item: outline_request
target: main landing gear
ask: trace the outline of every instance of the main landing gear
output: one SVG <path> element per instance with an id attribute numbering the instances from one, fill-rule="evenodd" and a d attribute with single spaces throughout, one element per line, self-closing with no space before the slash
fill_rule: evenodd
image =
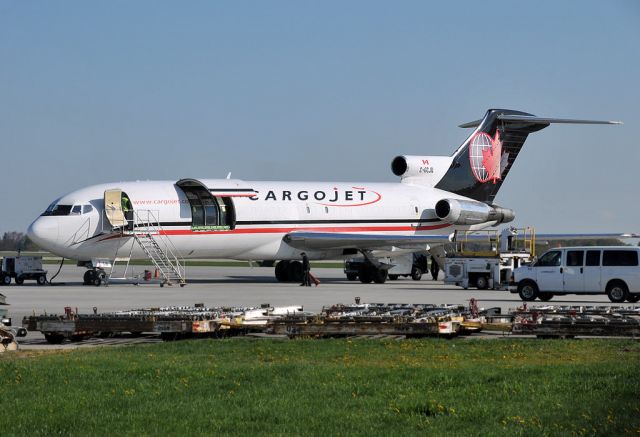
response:
<path id="1" fill-rule="evenodd" d="M 303 270 L 301 261 L 294 261 L 284 260 L 278 262 L 275 267 L 275 273 L 276 279 L 280 282 L 302 282 Z"/>
<path id="2" fill-rule="evenodd" d="M 106 274 L 104 270 L 99 268 L 91 269 L 86 271 L 83 277 L 83 285 L 89 285 L 100 286 L 105 282 L 106 278 Z"/>

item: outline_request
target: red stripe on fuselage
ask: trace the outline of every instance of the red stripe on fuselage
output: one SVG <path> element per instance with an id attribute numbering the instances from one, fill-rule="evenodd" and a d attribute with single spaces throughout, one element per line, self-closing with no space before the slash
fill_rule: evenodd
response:
<path id="1" fill-rule="evenodd" d="M 295 231 L 307 231 L 330 232 L 342 233 L 357 232 L 385 232 L 416 231 L 435 230 L 445 228 L 451 226 L 450 224 L 437 224 L 439 225 L 421 226 L 416 227 L 408 226 L 372 226 L 350 227 L 291 227 L 257 228 L 244 228 L 222 231 L 194 231 L 190 229 L 178 230 L 162 230 L 160 234 L 167 235 L 197 235 L 220 234 L 244 234 L 267 233 L 287 233 Z"/>

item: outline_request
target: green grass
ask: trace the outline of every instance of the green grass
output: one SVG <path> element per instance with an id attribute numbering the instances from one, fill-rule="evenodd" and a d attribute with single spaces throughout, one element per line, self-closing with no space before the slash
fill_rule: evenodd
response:
<path id="1" fill-rule="evenodd" d="M 0 357 L 0 394 L 6 408 L 0 418 L 1 435 L 212 435 L 217 433 L 239 435 L 532 435 L 616 435 L 640 432 L 640 379 L 640 343 L 629 340 L 544 341 L 540 340 L 451 341 L 430 339 L 396 342 L 351 340 L 309 340 L 283 341 L 230 339 L 226 340 L 200 340 L 150 345 L 76 351 L 6 354 Z"/>

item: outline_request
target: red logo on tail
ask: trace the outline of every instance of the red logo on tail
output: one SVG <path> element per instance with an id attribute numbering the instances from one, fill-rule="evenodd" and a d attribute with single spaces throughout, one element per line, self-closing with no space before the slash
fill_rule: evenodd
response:
<path id="1" fill-rule="evenodd" d="M 473 137 L 469 143 L 469 154 L 471 167 L 475 178 L 482 183 L 492 180 L 495 185 L 498 180 L 502 180 L 502 173 L 507 163 L 508 154 L 502 154 L 502 142 L 499 131 L 497 131 L 494 138 L 483 132 L 479 132 Z"/>

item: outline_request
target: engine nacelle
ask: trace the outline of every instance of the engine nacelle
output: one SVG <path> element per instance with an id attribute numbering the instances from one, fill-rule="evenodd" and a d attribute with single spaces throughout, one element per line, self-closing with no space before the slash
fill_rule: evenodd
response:
<path id="1" fill-rule="evenodd" d="M 402 155 L 394 158 L 391 164 L 392 172 L 403 179 L 417 177 L 422 178 L 433 179 L 434 184 L 440 179 L 449 168 L 452 158 L 448 156 L 416 156 Z"/>
<path id="2" fill-rule="evenodd" d="M 496 224 L 512 222 L 515 218 L 515 211 L 495 205 L 491 206 L 484 203 L 470 200 L 446 199 L 442 199 L 436 203 L 435 210 L 437 217 L 448 223 L 456 225 L 472 225 L 495 221 Z"/>

